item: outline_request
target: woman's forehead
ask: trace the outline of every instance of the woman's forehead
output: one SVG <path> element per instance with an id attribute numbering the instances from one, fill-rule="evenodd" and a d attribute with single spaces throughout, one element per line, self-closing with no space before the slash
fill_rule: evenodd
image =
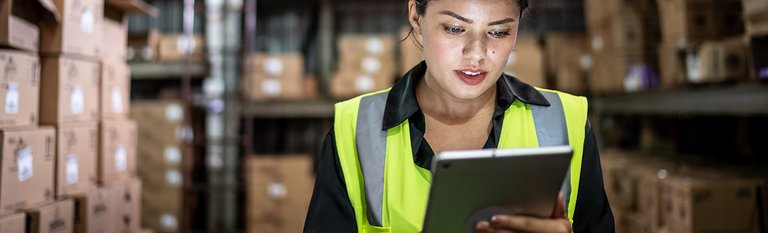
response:
<path id="1" fill-rule="evenodd" d="M 480 19 L 484 18 L 488 18 L 492 20 L 495 18 L 517 16 L 519 15 L 519 5 L 516 0 L 429 0 L 426 9 L 426 13 L 438 14 L 444 11 L 450 11 L 468 18 L 476 18 Z"/>

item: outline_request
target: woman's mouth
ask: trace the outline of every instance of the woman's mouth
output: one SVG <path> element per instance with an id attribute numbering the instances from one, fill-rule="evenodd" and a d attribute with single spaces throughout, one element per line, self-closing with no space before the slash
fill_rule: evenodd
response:
<path id="1" fill-rule="evenodd" d="M 476 85 L 480 83 L 485 79 L 487 72 L 483 70 L 475 69 L 465 69 L 461 70 L 455 70 L 455 72 L 462 81 L 468 85 L 472 86 Z"/>

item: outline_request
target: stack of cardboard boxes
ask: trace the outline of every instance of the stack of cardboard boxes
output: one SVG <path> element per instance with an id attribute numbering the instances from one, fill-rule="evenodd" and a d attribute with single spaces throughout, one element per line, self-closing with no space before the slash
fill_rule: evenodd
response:
<path id="1" fill-rule="evenodd" d="M 399 42 L 400 48 L 400 75 L 403 75 L 409 71 L 415 66 L 424 60 L 422 52 L 422 49 L 414 37 L 409 35 L 412 27 L 408 26 L 401 29 L 399 38 L 405 39 Z"/>
<path id="2" fill-rule="evenodd" d="M 139 232 L 138 202 L 125 196 L 139 196 L 135 185 L 141 182 L 133 177 L 135 166 L 135 130 L 131 121 L 127 119 L 129 95 L 129 76 L 124 59 L 126 25 L 123 15 L 128 9 L 121 7 L 130 2 L 109 0 L 60 0 L 20 1 L 7 0 L 0 2 L 0 44 L 14 49 L 0 50 L 0 65 L 3 69 L 1 95 L 5 107 L 0 114 L 0 137 L 2 141 L 2 173 L 0 177 L 0 220 L 2 232 L 103 232 L 98 229 L 120 232 Z"/>
<path id="3" fill-rule="evenodd" d="M 247 157 L 245 165 L 245 173 L 247 198 L 246 213 L 247 232 L 269 232 L 276 233 L 301 232 L 311 197 L 315 179 L 312 170 L 312 158 L 308 155 L 260 155 Z"/>
<path id="4" fill-rule="evenodd" d="M 195 61 L 200 61 L 204 59 L 205 45 L 202 35 L 196 34 L 189 37 L 182 34 L 168 34 L 166 35 L 160 35 L 157 41 L 157 59 L 161 61 L 173 62 L 180 61 L 184 61 L 188 56 Z M 146 36 L 147 46 L 151 50 L 153 43 L 153 36 L 157 36 L 151 31 Z M 146 55 L 142 55 L 142 57 L 149 57 L 151 60 L 151 56 Z M 142 51 L 142 53 L 146 53 L 146 51 Z"/>
<path id="5" fill-rule="evenodd" d="M 181 172 L 184 155 L 190 150 L 185 146 L 184 125 L 184 112 L 182 103 L 175 101 L 142 101 L 132 103 L 131 110 L 131 117 L 137 121 L 139 134 L 138 147 L 138 160 L 143 161 L 138 168 L 138 175 L 143 180 L 142 199 L 142 223 L 147 227 L 153 229 L 157 232 L 178 232 L 181 211 L 184 177 Z"/>
<path id="6" fill-rule="evenodd" d="M 740 37 L 744 31 L 741 0 L 660 0 L 658 4 L 658 10 L 661 21 L 662 40 L 658 47 L 660 64 L 661 87 L 666 89 L 678 87 L 690 83 L 696 83 L 719 82 L 738 79 L 745 76 L 747 63 L 746 44 Z"/>
<path id="7" fill-rule="evenodd" d="M 51 1 L 29 1 L 5 0 L 0 2 L 0 46 L 9 48 L 0 50 L 0 99 L 3 106 L 0 112 L 0 159 L 2 166 L 0 174 L 0 229 L 4 232 L 40 232 L 40 230 L 63 230 L 71 232 L 72 222 L 72 208 L 71 201 L 56 202 L 56 196 L 54 182 L 54 174 L 56 150 L 56 136 L 53 127 L 39 126 L 41 116 L 39 108 L 40 99 L 41 71 L 40 58 L 37 53 L 41 47 L 39 25 L 44 24 L 44 19 L 51 20 L 55 18 L 56 7 Z"/>
<path id="8" fill-rule="evenodd" d="M 507 61 L 504 72 L 517 78 L 526 83 L 536 87 L 549 88 L 550 86 L 546 79 L 544 63 L 544 50 L 541 45 L 537 36 L 522 36 L 517 38 L 515 48 L 511 53 Z"/>
<path id="9" fill-rule="evenodd" d="M 259 101 L 272 99 L 293 100 L 303 100 L 317 98 L 318 90 L 316 79 L 312 77 L 305 77 L 304 66 L 304 56 L 298 53 L 269 54 L 267 53 L 254 53 L 246 57 L 244 62 L 243 69 L 244 78 L 242 85 L 242 89 L 245 99 L 253 101 Z"/>
<path id="10" fill-rule="evenodd" d="M 599 93 L 630 91 L 635 91 L 654 88 L 658 79 L 655 75 L 656 59 L 655 49 L 660 37 L 658 16 L 655 1 L 637 0 L 624 1 L 620 0 L 601 1 L 597 0 L 585 0 L 585 9 L 589 36 L 589 41 L 591 48 L 592 68 L 589 80 L 590 90 Z"/>
<path id="11" fill-rule="evenodd" d="M 338 71 L 331 80 L 330 89 L 331 95 L 336 98 L 347 98 L 362 94 L 385 89 L 391 86 L 396 75 L 397 69 L 395 50 L 395 40 L 393 36 L 389 35 L 367 35 L 358 34 L 354 35 L 343 35 L 338 38 L 339 60 Z"/>
<path id="12" fill-rule="evenodd" d="M 749 72 L 750 77 L 763 80 L 768 79 L 768 53 L 763 52 L 768 50 L 768 1 L 762 0 L 743 0 L 743 12 L 745 20 L 745 26 L 750 47 L 748 55 L 751 61 Z"/>
<path id="13" fill-rule="evenodd" d="M 765 223 L 765 206 L 759 205 L 766 200 L 760 195 L 765 193 L 766 176 L 751 174 L 739 174 L 719 167 L 715 169 L 699 166 L 690 166 L 659 157 L 640 153 L 631 153 L 610 149 L 603 152 L 602 159 L 605 189 L 611 205 L 617 232 L 760 232 Z"/>
<path id="14" fill-rule="evenodd" d="M 546 76 L 552 77 L 554 89 L 574 94 L 586 94 L 588 89 L 586 72 L 591 64 L 591 57 L 589 54 L 588 37 L 585 33 L 577 32 L 560 32 L 556 33 L 548 33 L 545 38 Z"/>

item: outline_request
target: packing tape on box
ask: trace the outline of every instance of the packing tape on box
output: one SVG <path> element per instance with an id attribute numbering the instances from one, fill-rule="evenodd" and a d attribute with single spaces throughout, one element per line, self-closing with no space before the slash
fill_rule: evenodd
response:
<path id="1" fill-rule="evenodd" d="M 19 108 L 19 89 L 18 84 L 13 82 L 9 82 L 6 86 L 6 90 L 5 113 L 8 114 L 18 114 Z"/>
<path id="2" fill-rule="evenodd" d="M 33 151 L 32 147 L 26 147 L 16 152 L 18 171 L 18 177 L 21 182 L 23 182 L 27 180 L 33 176 Z"/>
<path id="3" fill-rule="evenodd" d="M 70 185 L 73 184 L 77 183 L 79 179 L 79 167 L 78 158 L 77 154 L 69 154 L 67 157 L 65 167 L 65 177 L 66 183 Z"/>

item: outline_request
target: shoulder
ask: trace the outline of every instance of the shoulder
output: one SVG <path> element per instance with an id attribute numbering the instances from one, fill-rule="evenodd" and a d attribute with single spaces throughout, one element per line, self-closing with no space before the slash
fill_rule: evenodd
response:
<path id="1" fill-rule="evenodd" d="M 588 108 L 588 100 L 586 97 L 572 94 L 560 91 L 548 89 L 543 88 L 535 87 L 537 91 L 541 92 L 542 94 L 547 93 L 556 94 L 559 98 L 562 103 L 564 108 L 582 108 L 585 112 Z"/>

